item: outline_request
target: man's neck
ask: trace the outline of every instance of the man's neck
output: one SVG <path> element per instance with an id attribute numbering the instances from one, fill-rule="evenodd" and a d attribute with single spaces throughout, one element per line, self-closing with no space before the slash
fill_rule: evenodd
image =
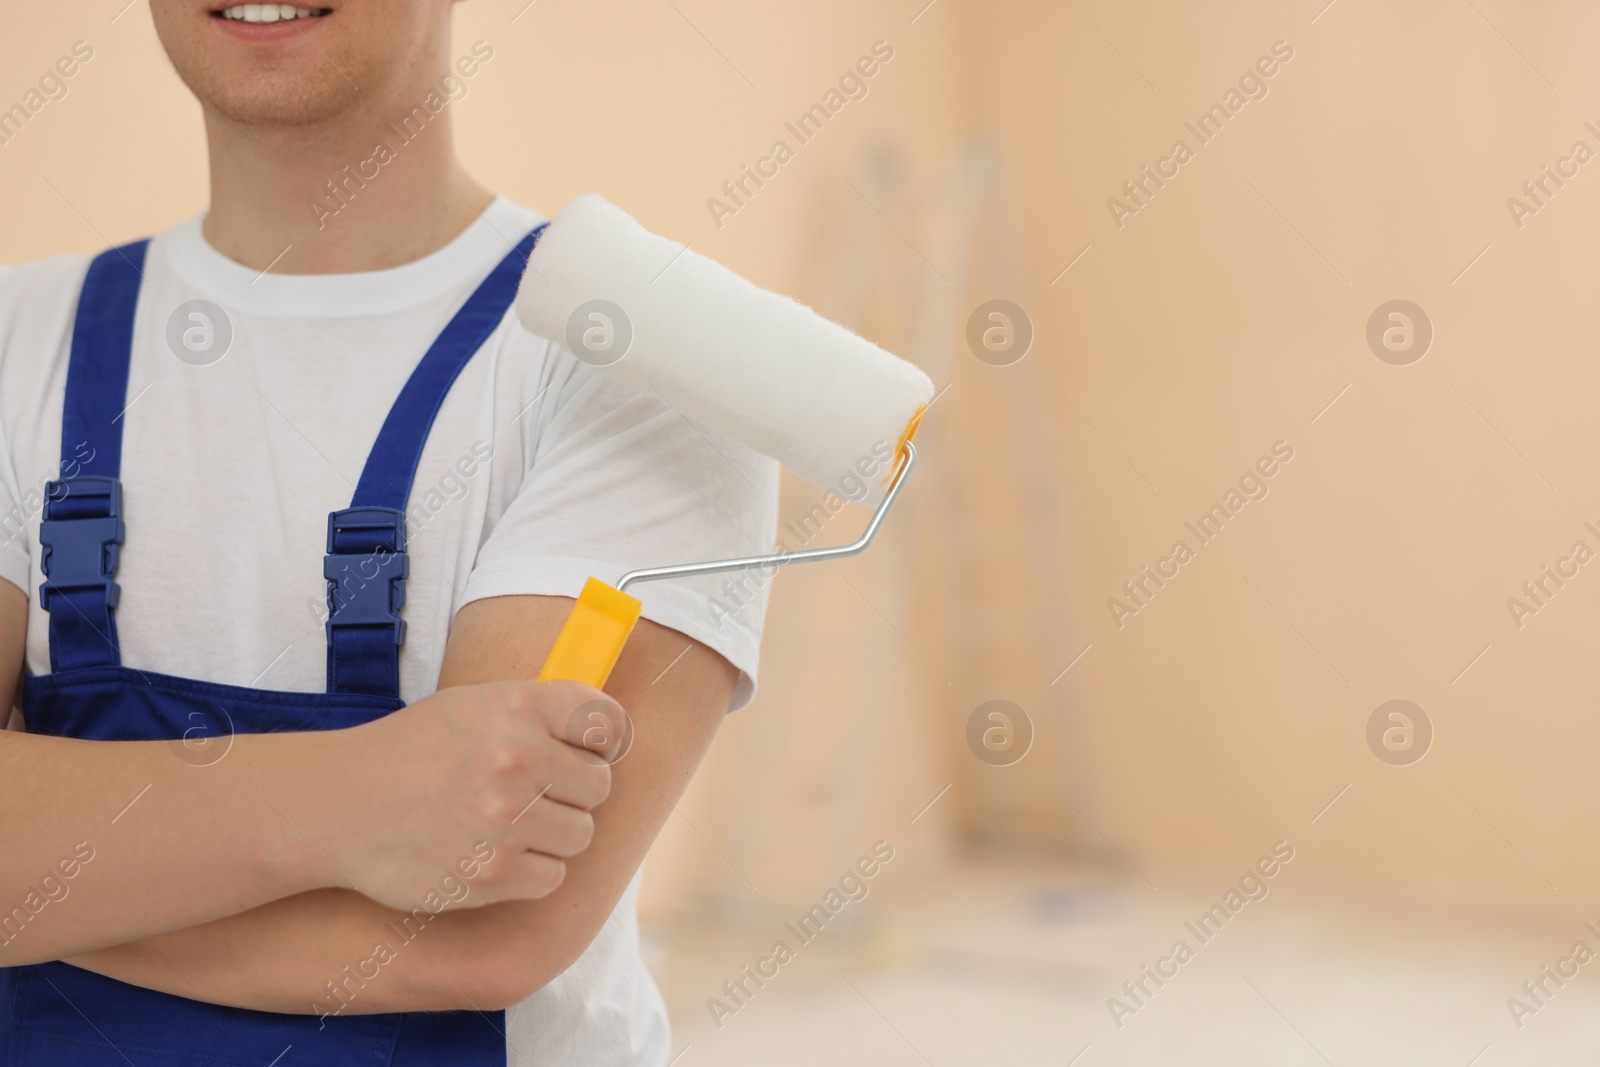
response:
<path id="1" fill-rule="evenodd" d="M 470 178 L 455 159 L 448 110 L 433 116 L 423 129 L 397 129 L 387 122 L 363 117 L 342 119 L 336 126 L 281 128 L 243 126 L 209 111 L 206 116 L 211 173 L 211 206 L 202 228 L 207 241 L 224 255 L 253 269 L 292 274 L 321 274 L 379 270 L 409 263 L 443 247 L 468 227 L 494 198 Z"/>

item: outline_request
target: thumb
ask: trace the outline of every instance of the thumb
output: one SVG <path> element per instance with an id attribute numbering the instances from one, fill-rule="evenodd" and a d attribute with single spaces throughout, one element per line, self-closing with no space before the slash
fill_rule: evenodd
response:
<path id="1" fill-rule="evenodd" d="M 632 725 L 624 709 L 614 698 L 588 685 L 572 681 L 540 682 L 542 719 L 552 735 L 574 747 L 591 753 L 608 764 L 614 763 L 624 755 L 632 740 Z"/>

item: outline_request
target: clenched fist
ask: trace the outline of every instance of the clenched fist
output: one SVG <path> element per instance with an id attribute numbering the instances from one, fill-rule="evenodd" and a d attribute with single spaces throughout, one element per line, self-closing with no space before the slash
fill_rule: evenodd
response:
<path id="1" fill-rule="evenodd" d="M 627 730 L 625 713 L 613 699 L 580 682 L 502 681 L 445 689 L 370 724 L 329 734 L 311 757 L 319 762 L 317 796 L 294 799 L 291 816 L 318 857 L 302 857 L 314 867 L 319 857 L 329 885 L 352 887 L 380 903 L 403 909 L 414 908 L 445 874 L 470 877 L 472 905 L 547 896 L 564 881 L 567 859 L 587 849 L 594 830 L 590 812 L 610 794 L 611 763 L 621 753 Z"/>

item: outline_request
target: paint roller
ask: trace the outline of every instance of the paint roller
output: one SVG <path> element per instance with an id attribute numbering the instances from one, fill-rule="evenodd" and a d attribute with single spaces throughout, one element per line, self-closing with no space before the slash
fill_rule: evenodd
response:
<path id="1" fill-rule="evenodd" d="M 895 463 L 886 484 L 873 483 L 862 502 L 876 508 L 859 540 L 842 546 L 629 571 L 614 585 L 589 577 L 540 674 L 542 680 L 569 679 L 603 687 L 641 613 L 641 602 L 625 589 L 644 581 L 798 564 L 856 555 L 872 542 L 917 460 L 911 440 L 934 391 L 930 379 L 916 367 L 786 297 L 760 288 L 713 261 L 648 230 L 598 195 L 573 200 L 547 227 L 528 262 L 514 306 L 521 321 L 534 334 L 557 341 L 616 380 L 663 399 L 686 417 L 734 437 L 827 490 L 859 480 L 867 461 L 892 446 Z"/>

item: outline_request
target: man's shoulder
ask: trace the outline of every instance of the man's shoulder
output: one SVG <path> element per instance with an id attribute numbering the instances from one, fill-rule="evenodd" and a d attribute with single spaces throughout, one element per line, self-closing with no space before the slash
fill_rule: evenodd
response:
<path id="1" fill-rule="evenodd" d="M 62 254 L 45 259 L 19 264 L 0 264 L 0 310 L 18 306 L 26 309 L 30 303 L 50 293 L 65 290 L 75 294 L 79 287 L 93 257 L 89 254 Z"/>
<path id="2" fill-rule="evenodd" d="M 92 256 L 78 254 L 57 256 L 20 265 L 0 265 L 0 370 L 15 362 L 20 352 L 27 351 L 35 362 L 40 351 L 55 351 L 70 326 L 79 291 Z"/>

